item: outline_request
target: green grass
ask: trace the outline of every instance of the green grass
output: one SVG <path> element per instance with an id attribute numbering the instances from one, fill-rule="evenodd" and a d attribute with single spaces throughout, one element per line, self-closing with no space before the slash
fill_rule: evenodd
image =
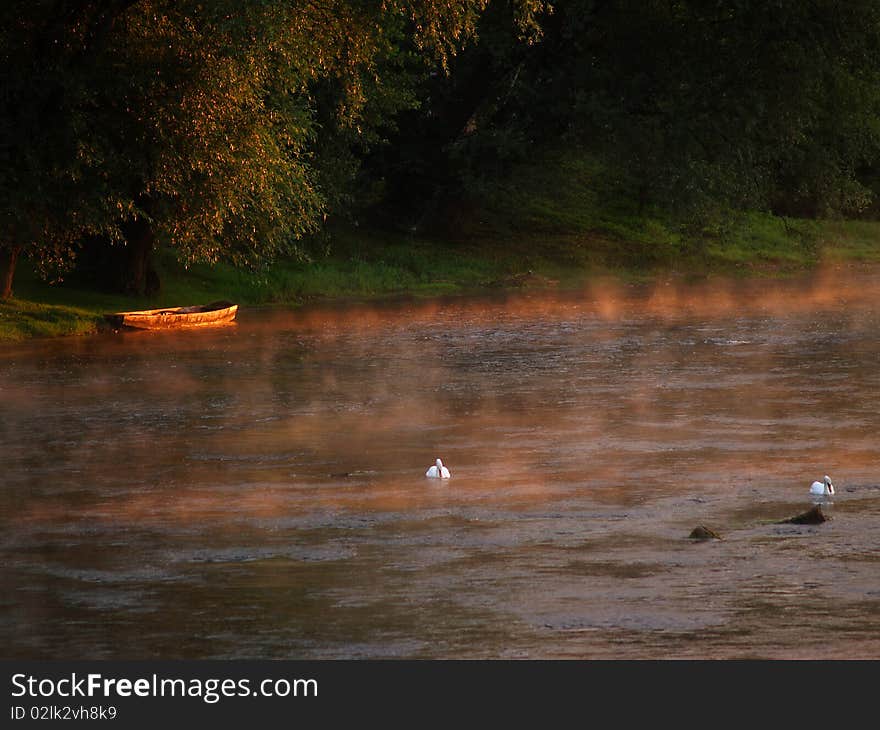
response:
<path id="1" fill-rule="evenodd" d="M 625 276 L 649 274 L 656 271 L 759 273 L 775 267 L 780 273 L 814 265 L 830 251 L 844 260 L 880 260 L 880 223 L 851 221 L 844 222 L 793 220 L 758 212 L 717 214 L 715 222 L 698 226 L 692 221 L 682 221 L 655 207 L 640 209 L 635 200 L 627 198 L 596 162 L 564 151 L 520 167 L 504 182 L 481 192 L 477 209 L 481 211 L 479 225 L 464 228 L 464 235 L 493 240 L 521 239 L 522 245 L 537 246 L 544 256 L 575 268 L 611 270 Z"/>
<path id="2" fill-rule="evenodd" d="M 577 286 L 590 276 L 611 274 L 627 280 L 642 280 L 672 272 L 694 277 L 710 274 L 777 276 L 803 270 L 826 261 L 880 263 L 880 221 L 815 221 L 784 219 L 763 213 L 734 213 L 707 226 L 684 225 L 659 209 L 641 209 L 606 183 L 606 175 L 594 161 L 571 154 L 552 154 L 515 170 L 506 179 L 482 190 L 464 207 L 452 232 L 415 236 L 349 227 L 334 231 L 328 251 L 309 260 L 282 260 L 260 272 L 243 271 L 224 264 L 181 267 L 170 251 L 160 251 L 155 261 L 163 286 L 155 297 L 130 298 L 93 291 L 70 280 L 59 287 L 46 285 L 23 261 L 15 278 L 16 299 L 0 304 L 0 340 L 79 334 L 96 331 L 105 312 L 154 308 L 229 299 L 244 305 L 282 303 L 294 305 L 322 299 L 365 299 L 395 295 L 428 296 L 475 291 L 497 286 Z"/>
<path id="3" fill-rule="evenodd" d="M 394 295 L 428 296 L 478 290 L 520 270 L 521 265 L 517 257 L 493 255 L 468 246 L 414 239 L 397 234 L 363 233 L 345 229 L 335 236 L 332 254 L 309 261 L 282 260 L 263 271 L 251 272 L 224 264 L 181 267 L 170 251 L 160 251 L 155 262 L 162 284 L 160 293 L 151 297 L 128 297 L 98 292 L 77 284 L 75 278 L 52 287 L 41 280 L 26 261 L 20 264 L 15 281 L 15 298 L 0 304 L 0 339 L 19 340 L 31 337 L 83 334 L 96 331 L 102 325 L 103 313 L 202 303 L 225 298 L 243 305 L 282 303 L 295 305 L 314 300 L 350 298 L 365 299 Z"/>
<path id="4" fill-rule="evenodd" d="M 817 234 L 821 245 L 821 253 L 824 260 L 835 262 L 847 261 L 876 263 L 880 263 L 880 224 L 873 221 L 848 220 L 846 221 L 830 221 L 823 224 Z"/>
<path id="5" fill-rule="evenodd" d="M 85 334 L 95 331 L 96 327 L 95 317 L 90 311 L 73 306 L 51 305 L 16 299 L 0 301 L 0 340 L 20 340 L 36 336 L 55 336 Z"/>

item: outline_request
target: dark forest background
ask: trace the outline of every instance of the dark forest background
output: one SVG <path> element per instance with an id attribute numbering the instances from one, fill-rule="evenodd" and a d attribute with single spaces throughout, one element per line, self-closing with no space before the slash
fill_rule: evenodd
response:
<path id="1" fill-rule="evenodd" d="M 303 1 L 257 0 L 7 0 L 0 12 L 0 296 L 11 296 L 16 262 L 26 256 L 51 280 L 78 265 L 100 285 L 140 295 L 160 286 L 150 258 L 159 247 L 173 250 L 183 263 L 225 261 L 248 267 L 266 266 L 279 257 L 303 255 L 338 224 L 461 235 L 473 210 L 503 192 L 513 170 L 539 160 L 586 160 L 606 197 L 630 202 L 635 210 L 661 209 L 686 226 L 706 227 L 738 210 L 800 218 L 876 216 L 880 181 L 880 4 L 869 0 L 552 0 Z"/>

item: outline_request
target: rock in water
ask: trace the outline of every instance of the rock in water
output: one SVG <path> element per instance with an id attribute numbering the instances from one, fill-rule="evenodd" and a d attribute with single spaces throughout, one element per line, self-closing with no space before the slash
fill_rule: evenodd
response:
<path id="1" fill-rule="evenodd" d="M 824 515 L 820 506 L 817 505 L 805 512 L 788 519 L 782 521 L 778 524 L 796 524 L 800 525 L 804 524 L 811 525 L 820 524 L 825 522 L 830 519 Z"/>
<path id="2" fill-rule="evenodd" d="M 716 532 L 701 525 L 693 529 L 689 536 L 690 539 L 699 540 L 707 540 L 716 539 L 720 540 L 722 538 Z"/>

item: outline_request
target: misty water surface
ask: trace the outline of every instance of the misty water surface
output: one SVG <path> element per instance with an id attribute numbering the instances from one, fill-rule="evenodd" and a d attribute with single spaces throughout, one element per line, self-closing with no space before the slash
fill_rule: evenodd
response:
<path id="1" fill-rule="evenodd" d="M 828 272 L 808 280 L 643 287 L 593 286 L 584 292 L 324 308 L 242 311 L 236 326 L 183 333 L 131 333 L 0 346 L 0 641 L 5 658 L 223 658 L 434 657 L 453 658 L 880 657 L 880 408 L 880 273 Z M 839 493 L 823 508 L 833 520 L 816 528 L 773 524 L 810 507 L 809 483 L 831 474 Z M 725 540 L 697 544 L 686 538 L 698 523 L 720 531 Z M 454 473 L 450 481 L 424 479 L 424 471 L 439 455 Z"/>

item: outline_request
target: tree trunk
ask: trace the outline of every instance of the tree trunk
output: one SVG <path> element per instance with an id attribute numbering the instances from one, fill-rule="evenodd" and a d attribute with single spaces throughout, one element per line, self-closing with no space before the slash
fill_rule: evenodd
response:
<path id="1" fill-rule="evenodd" d="M 151 253 L 153 249 L 155 240 L 150 224 L 145 220 L 141 219 L 128 222 L 123 226 L 127 244 L 127 252 L 123 277 L 123 290 L 126 294 L 133 295 L 151 294 L 158 290 L 158 277 L 151 265 Z"/>
<path id="2" fill-rule="evenodd" d="M 0 299 L 9 299 L 12 295 L 12 286 L 17 259 L 20 251 L 20 247 L 13 247 L 11 248 L 0 248 Z"/>

